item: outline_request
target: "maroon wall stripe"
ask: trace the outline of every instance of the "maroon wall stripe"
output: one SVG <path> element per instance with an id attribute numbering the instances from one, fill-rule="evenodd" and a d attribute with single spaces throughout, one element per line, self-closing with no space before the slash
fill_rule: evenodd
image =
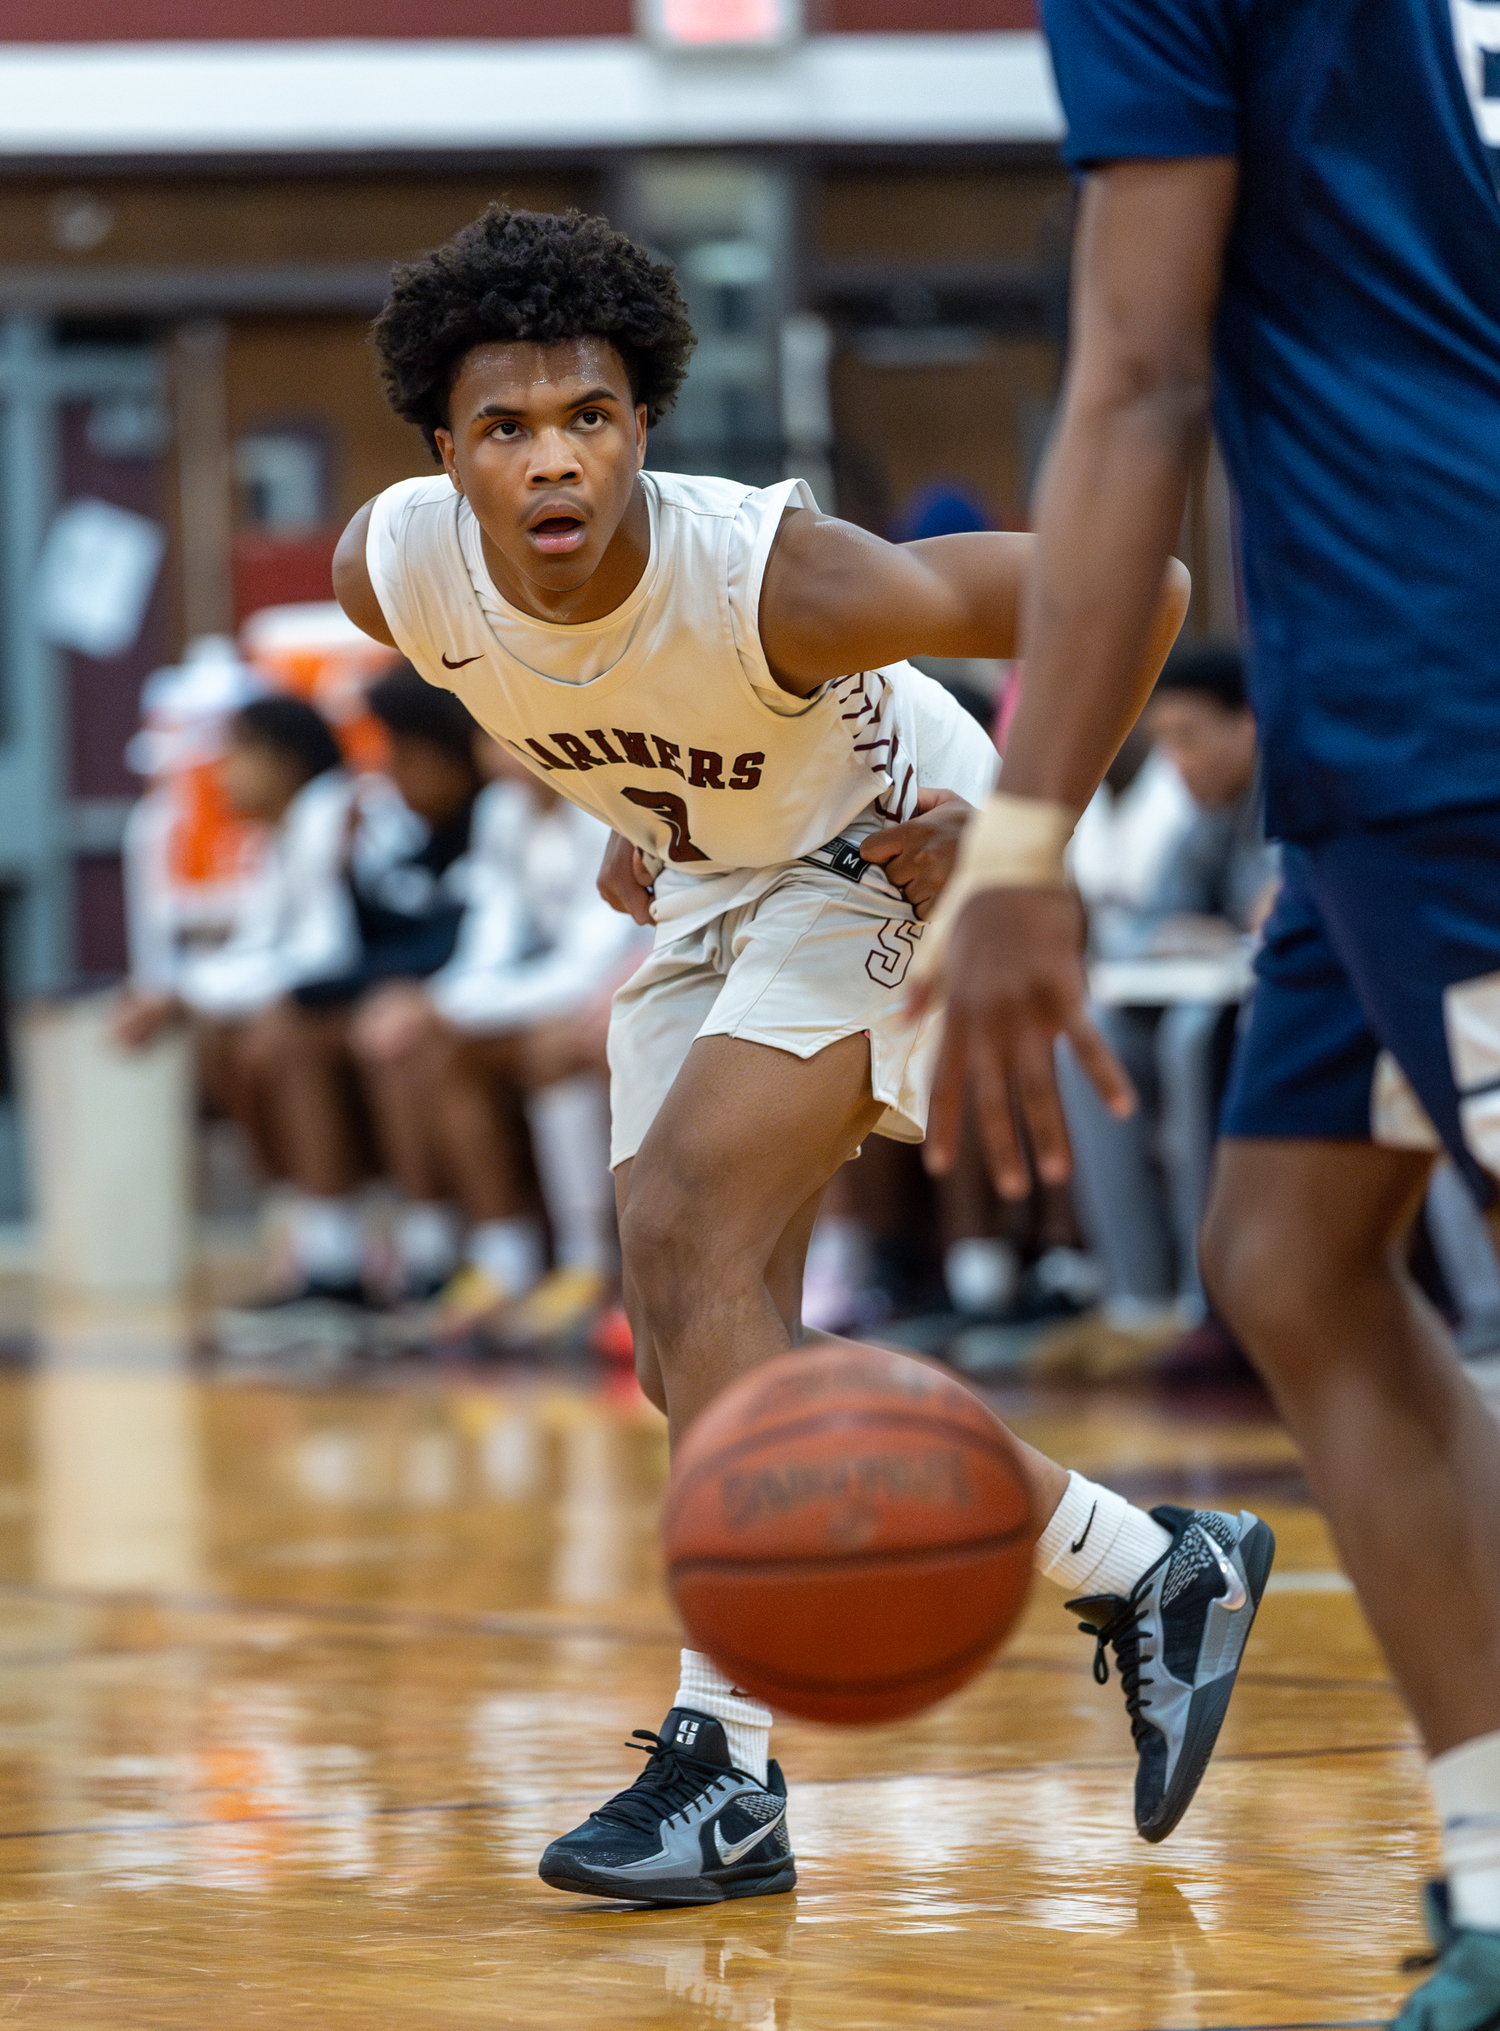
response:
<path id="1" fill-rule="evenodd" d="M 329 37 L 442 39 L 619 36 L 632 33 L 631 0 L 552 0 L 542 12 L 525 0 L 410 0 L 6 0 L 0 11 L 0 42 L 79 43 L 110 41 L 299 40 Z M 981 32 L 1035 27 L 1035 0 L 807 0 L 809 24 L 823 32 Z"/>

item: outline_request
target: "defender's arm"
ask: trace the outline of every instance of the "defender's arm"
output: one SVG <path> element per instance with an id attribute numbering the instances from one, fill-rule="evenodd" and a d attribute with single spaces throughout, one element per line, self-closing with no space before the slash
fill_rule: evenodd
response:
<path id="1" fill-rule="evenodd" d="M 1119 162 L 1089 175 L 1074 253 L 1073 337 L 1062 424 L 1042 492 L 1025 642 L 1026 678 L 1007 744 L 1004 805 L 992 814 L 995 852 L 1013 815 L 1020 835 L 1050 830 L 1060 840 L 1093 791 L 1149 690 L 1144 649 L 1159 625 L 1162 565 L 1180 525 L 1189 481 L 1209 424 L 1214 326 L 1224 253 L 1237 195 L 1237 165 L 1231 157 Z M 989 879 L 978 854 L 960 870 L 929 935 L 940 954 L 932 985 L 948 989 L 948 1013 L 931 1114 L 929 1161 L 944 1169 L 956 1156 L 965 1092 L 974 1087 L 995 1183 L 1010 1197 L 1029 1190 L 1029 1167 L 1011 1107 L 1020 1113 L 1042 1178 L 1066 1177 L 1071 1160 L 1054 1071 L 1054 1039 L 1065 1033 L 1107 1104 L 1120 1113 L 1130 1106 L 1130 1084 L 1087 1018 L 1079 905 L 1068 890 L 1017 873 L 1024 854 Z"/>
<path id="2" fill-rule="evenodd" d="M 399 647 L 391 633 L 370 578 L 366 555 L 367 536 L 374 503 L 373 499 L 359 509 L 347 526 L 336 547 L 332 570 L 333 587 L 338 602 L 349 619 L 367 635 L 393 648 Z"/>
<path id="3" fill-rule="evenodd" d="M 1093 173 L 1086 183 L 1076 247 L 1072 353 L 1064 394 L 1063 423 L 1039 500 L 1037 545 L 1025 632 L 1026 681 L 1007 743 L 1006 788 L 1012 794 L 1057 800 L 1081 812 L 1145 701 L 1140 650 L 1156 623 L 1160 564 L 1178 535 L 1190 480 L 1210 427 L 1213 333 L 1224 251 L 1237 194 L 1238 166 L 1233 158 L 1123 162 Z"/>

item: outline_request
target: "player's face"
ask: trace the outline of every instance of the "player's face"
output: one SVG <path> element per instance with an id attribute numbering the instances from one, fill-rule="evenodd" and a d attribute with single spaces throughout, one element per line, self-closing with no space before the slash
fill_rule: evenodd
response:
<path id="1" fill-rule="evenodd" d="M 433 826 L 441 826 L 456 816 L 476 788 L 476 772 L 446 748 L 414 735 L 391 735 L 386 771 L 409 808 Z"/>
<path id="2" fill-rule="evenodd" d="M 228 803 L 239 816 L 272 824 L 282 817 L 307 778 L 297 758 L 256 741 L 231 737 L 220 765 L 220 778 Z"/>
<path id="3" fill-rule="evenodd" d="M 1145 728 L 1173 762 L 1196 804 L 1211 808 L 1232 805 L 1253 782 L 1257 757 L 1255 721 L 1249 709 L 1229 710 L 1209 696 L 1186 690 L 1167 690 L 1153 699 L 1144 717 Z"/>
<path id="4" fill-rule="evenodd" d="M 449 428 L 436 433 L 446 468 L 474 512 L 506 578 L 544 594 L 567 594 L 589 584 L 629 510 L 646 445 L 645 407 L 634 403 L 625 366 L 613 346 L 604 339 L 584 338 L 548 344 L 526 342 L 485 344 L 467 354 L 450 393 Z M 501 592 L 512 597 L 512 585 L 500 584 Z"/>

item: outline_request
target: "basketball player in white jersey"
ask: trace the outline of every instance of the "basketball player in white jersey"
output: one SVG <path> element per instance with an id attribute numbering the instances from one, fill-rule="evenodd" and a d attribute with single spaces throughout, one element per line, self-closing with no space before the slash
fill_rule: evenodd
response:
<path id="1" fill-rule="evenodd" d="M 992 789 L 997 757 L 981 730 L 905 656 L 1009 657 L 1031 539 L 981 533 L 893 547 L 821 514 L 800 480 L 764 488 L 643 470 L 649 425 L 672 405 L 694 341 L 671 273 L 598 219 L 491 210 L 396 278 L 374 334 L 394 408 L 422 430 L 444 471 L 393 486 L 357 514 L 340 543 L 334 582 L 348 615 L 447 689 L 535 772 L 618 834 L 600 881 L 616 904 L 657 926 L 654 952 L 616 999 L 610 1039 L 613 1145 L 626 1289 L 642 1385 L 679 1435 L 729 1380 L 799 1340 L 802 1259 L 824 1185 L 871 1132 L 917 1141 L 924 1134 L 931 1032 L 903 1018 L 901 989 L 961 816 Z M 1254 1517 L 1160 1507 L 1151 1516 L 1023 1447 L 1040 1534 L 1038 1568 L 1078 1594 L 1102 1683 L 1113 1643 L 1137 1746 L 1136 1823 L 1147 1840 L 1163 1839 L 1187 1807 L 1211 1753 L 1273 1553 L 1270 1531 Z M 767 1754 L 771 1715 L 700 1654 L 685 1651 L 675 1702 L 637 1782 L 547 1849 L 540 1872 L 556 1888 L 647 1903 L 704 1903 L 789 1890 L 795 1881 L 783 1778 Z M 1146 656 L 1153 676 L 1182 622 L 1187 574 L 1170 564 Z"/>

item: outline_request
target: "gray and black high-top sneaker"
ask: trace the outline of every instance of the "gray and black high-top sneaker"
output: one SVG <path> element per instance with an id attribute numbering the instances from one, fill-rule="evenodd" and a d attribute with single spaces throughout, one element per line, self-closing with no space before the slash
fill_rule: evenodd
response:
<path id="1" fill-rule="evenodd" d="M 1080 1628 L 1097 1639 L 1093 1674 L 1100 1685 L 1108 1682 L 1107 1644 L 1113 1646 L 1138 1755 L 1135 1804 L 1137 1830 L 1147 1842 L 1160 1842 L 1174 1830 L 1192 1800 L 1217 1742 L 1245 1647 L 1274 1558 L 1275 1542 L 1271 1528 L 1248 1511 L 1235 1516 L 1161 1505 L 1150 1513 L 1172 1536 L 1172 1543 L 1125 1598 L 1115 1595 L 1085 1597 L 1066 1603 L 1068 1610 L 1087 1615 Z"/>
<path id="2" fill-rule="evenodd" d="M 791 1891 L 797 1879 L 786 1823 L 786 1786 L 778 1765 L 771 1761 L 766 1786 L 732 1765 L 721 1722 L 697 1710 L 673 1707 L 658 1734 L 636 1729 L 630 1746 L 646 1749 L 649 1761 L 633 1785 L 600 1807 L 579 1827 L 548 1845 L 538 1869 L 549 1886 L 586 1895 L 654 1904 L 701 1904 Z"/>

